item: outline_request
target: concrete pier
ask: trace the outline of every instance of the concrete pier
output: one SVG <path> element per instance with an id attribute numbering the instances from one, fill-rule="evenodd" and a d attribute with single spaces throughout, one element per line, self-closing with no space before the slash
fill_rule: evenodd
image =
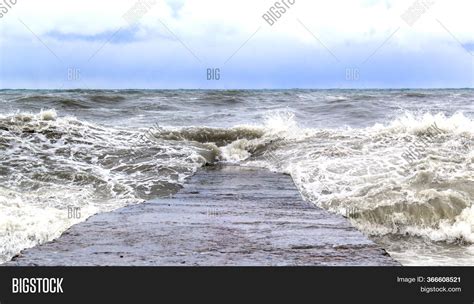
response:
<path id="1" fill-rule="evenodd" d="M 126 266 L 195 266 L 306 265 L 337 265 L 343 266 L 366 265 L 400 265 L 381 248 L 357 230 L 343 217 L 328 212 L 302 200 L 290 176 L 271 172 L 265 169 L 220 165 L 204 168 L 191 178 L 182 190 L 172 198 L 158 199 L 142 204 L 125 207 L 108 213 L 98 214 L 72 227 L 56 240 L 26 250 L 5 265 L 14 266 L 43 265 L 50 266 L 86 265 L 93 266 L 117 265 Z"/>

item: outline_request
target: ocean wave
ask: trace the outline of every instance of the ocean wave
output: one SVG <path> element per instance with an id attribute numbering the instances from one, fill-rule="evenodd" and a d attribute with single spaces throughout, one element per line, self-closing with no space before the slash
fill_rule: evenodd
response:
<path id="1" fill-rule="evenodd" d="M 436 113 L 405 113 L 386 123 L 358 129 L 347 127 L 337 129 L 303 128 L 297 124 L 295 112 L 286 110 L 272 111 L 265 115 L 261 124 L 236 126 L 231 128 L 215 128 L 198 126 L 178 127 L 161 126 L 150 130 L 107 127 L 70 116 L 62 116 L 52 109 L 33 113 L 22 112 L 0 115 L 0 208 L 3 215 L 0 238 L 4 245 L 0 249 L 0 260 L 5 260 L 19 250 L 55 237 L 74 222 L 64 218 L 65 203 L 83 208 L 85 216 L 175 192 L 200 166 L 218 161 L 236 162 L 242 165 L 259 166 L 291 175 L 303 198 L 323 208 L 347 216 L 361 231 L 374 236 L 394 235 L 426 238 L 434 242 L 448 242 L 473 243 L 474 153 L 474 121 L 460 112 L 450 116 Z M 405 155 L 410 147 L 418 147 L 419 153 L 407 160 Z M 42 219 L 37 219 L 40 209 L 47 213 Z M 144 134 L 148 135 L 141 141 L 136 140 Z M 434 125 L 438 132 L 431 132 Z"/>
<path id="2" fill-rule="evenodd" d="M 267 117 L 262 128 L 266 132 L 259 138 L 238 140 L 221 148 L 225 160 L 266 167 L 273 170 L 290 174 L 304 197 L 321 207 L 347 216 L 347 210 L 353 210 L 357 217 L 350 217 L 361 230 L 371 235 L 398 234 L 429 238 L 433 241 L 460 241 L 472 243 L 474 239 L 474 224 L 471 213 L 474 194 L 474 173 L 473 150 L 474 142 L 473 121 L 459 112 L 451 116 L 426 113 L 418 116 L 407 113 L 385 124 L 361 129 L 304 129 L 297 126 L 293 113 L 279 113 Z M 417 156 L 407 160 L 404 156 L 412 145 L 421 151 Z M 434 125 L 438 133 L 431 134 Z"/>
<path id="3" fill-rule="evenodd" d="M 190 175 L 203 165 L 215 161 L 219 152 L 216 147 L 204 144 L 165 140 L 155 141 L 137 141 L 142 131 L 108 127 L 70 117 L 62 117 L 53 108 L 35 113 L 19 112 L 0 116 L 0 245 L 0 262 L 5 261 L 20 250 L 54 238 L 76 222 L 67 217 L 68 208 L 81 208 L 81 221 L 94 213 L 108 211 L 133 203 L 137 203 L 176 192 Z"/>
<path id="4" fill-rule="evenodd" d="M 113 104 L 126 100 L 126 98 L 120 94 L 121 95 L 101 94 L 92 94 L 87 96 L 89 100 L 93 102 L 102 104 L 103 103 L 115 103 Z"/>
<path id="5" fill-rule="evenodd" d="M 459 112 L 449 117 L 442 113 L 431 114 L 433 113 L 414 114 L 409 112 L 406 112 L 399 116 L 387 124 L 377 124 L 368 130 L 379 132 L 408 133 L 417 135 L 426 134 L 429 128 L 435 126 L 447 133 L 458 134 L 463 134 L 472 136 L 474 131 L 474 121 L 463 114 Z"/>
<path id="6" fill-rule="evenodd" d="M 432 95 L 428 93 L 414 92 L 410 92 L 402 95 L 403 97 L 412 98 L 423 98 L 432 96 Z"/>
<path id="7" fill-rule="evenodd" d="M 172 140 L 184 140 L 193 141 L 201 143 L 214 143 L 220 146 L 242 139 L 253 139 L 261 137 L 264 134 L 263 129 L 243 126 L 241 127 L 236 127 L 228 129 L 222 128 L 198 127 L 193 127 L 177 128 L 173 129 L 169 128 L 155 131 L 152 135 L 152 137 Z"/>
<path id="8" fill-rule="evenodd" d="M 30 94 L 22 94 L 15 98 L 11 98 L 10 102 L 14 102 L 21 105 L 36 105 L 40 103 L 44 106 L 59 109 L 92 109 L 97 107 L 110 106 L 115 106 L 119 103 L 128 100 L 122 93 L 118 94 L 114 94 L 98 91 L 83 91 L 79 90 L 77 91 L 63 91 L 60 93 L 36 94 L 32 93 Z"/>

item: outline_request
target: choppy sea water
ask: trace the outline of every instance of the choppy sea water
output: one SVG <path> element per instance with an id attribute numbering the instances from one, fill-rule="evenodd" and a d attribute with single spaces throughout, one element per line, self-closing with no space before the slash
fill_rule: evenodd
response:
<path id="1" fill-rule="evenodd" d="M 358 228 L 389 251 L 393 257 L 405 265 L 474 265 L 474 89 L 459 90 L 320 90 L 204 91 L 183 90 L 163 91 L 142 90 L 100 91 L 69 90 L 65 91 L 0 90 L 0 262 L 6 261 L 23 249 L 55 238 L 69 227 L 93 214 L 175 193 L 200 166 L 217 162 L 232 162 L 247 166 L 259 166 L 291 175 L 303 198 L 323 208 L 346 216 Z M 71 217 L 70 209 L 80 208 L 80 218 Z"/>

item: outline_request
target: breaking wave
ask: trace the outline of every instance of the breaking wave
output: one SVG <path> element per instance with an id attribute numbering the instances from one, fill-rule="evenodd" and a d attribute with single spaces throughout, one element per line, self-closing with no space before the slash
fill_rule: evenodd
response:
<path id="1" fill-rule="evenodd" d="M 473 207 L 474 189 L 474 122 L 460 113 L 447 117 L 442 114 L 424 114 L 418 116 L 408 113 L 384 125 L 380 124 L 365 129 L 353 129 L 349 128 L 334 130 L 298 128 L 292 113 L 279 112 L 267 117 L 263 135 L 257 138 L 241 138 L 221 148 L 223 159 L 230 161 L 239 161 L 249 165 L 264 166 L 273 170 L 290 174 L 304 198 L 322 207 L 349 217 L 358 228 L 370 235 L 384 235 L 389 234 L 417 236 L 436 241 L 474 243 L 474 211 Z M 416 148 L 417 154 L 410 153 Z"/>
<path id="2" fill-rule="evenodd" d="M 81 207 L 82 220 L 93 214 L 114 209 L 176 192 L 187 178 L 201 166 L 219 161 L 239 163 L 243 165 L 264 167 L 291 175 L 304 198 L 323 208 L 347 216 L 362 232 L 377 237 L 387 236 L 414 237 L 436 242 L 474 244 L 474 132 L 474 121 L 460 112 L 447 117 L 441 113 L 405 113 L 386 123 L 358 129 L 347 127 L 334 129 L 304 128 L 298 125 L 294 113 L 290 111 L 272 111 L 265 116 L 261 124 L 242 125 L 229 128 L 215 128 L 199 126 L 179 127 L 160 126 L 151 130 L 107 127 L 70 116 L 62 116 L 54 110 L 45 110 L 38 113 L 19 112 L 0 116 L 0 261 L 5 261 L 22 249 L 53 239 L 79 220 L 68 218 L 67 210 L 71 207 Z M 146 133 L 146 141 L 136 141 Z"/>
<path id="3" fill-rule="evenodd" d="M 23 112 L 0 116 L 0 262 L 10 258 L 22 249 L 53 239 L 73 224 L 95 213 L 109 211 L 127 205 L 174 193 L 181 187 L 187 177 L 193 174 L 198 167 L 215 161 L 218 152 L 213 147 L 200 144 L 165 140 L 153 141 L 136 141 L 143 130 L 130 130 L 106 127 L 69 117 L 62 117 L 53 110 L 46 110 L 36 114 Z M 81 219 L 69 218 L 68 210 L 72 208 L 80 208 Z"/>

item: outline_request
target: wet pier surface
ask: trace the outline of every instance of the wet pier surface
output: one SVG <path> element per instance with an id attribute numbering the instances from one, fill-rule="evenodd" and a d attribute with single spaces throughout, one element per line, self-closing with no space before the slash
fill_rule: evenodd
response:
<path id="1" fill-rule="evenodd" d="M 373 265 L 400 265 L 381 248 L 352 226 L 346 218 L 328 212 L 302 200 L 290 176 L 271 172 L 265 169 L 218 165 L 204 168 L 191 178 L 182 190 L 172 198 L 152 200 L 146 203 L 126 207 L 107 213 L 98 214 L 72 227 L 56 240 L 25 250 L 6 265 L 77 266 L 81 265 L 158 266 L 207 266 L 334 265 L 342 266 Z"/>

